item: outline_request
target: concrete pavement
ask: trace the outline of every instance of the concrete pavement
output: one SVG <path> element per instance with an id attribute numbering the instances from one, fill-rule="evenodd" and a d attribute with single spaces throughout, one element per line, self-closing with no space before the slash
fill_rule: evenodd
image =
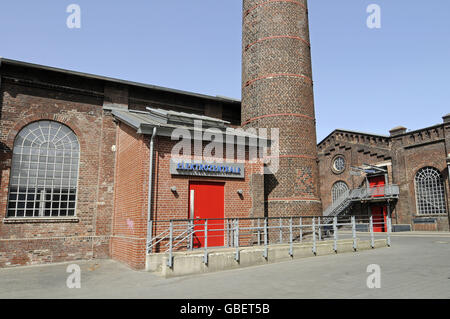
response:
<path id="1" fill-rule="evenodd" d="M 74 262 L 81 267 L 81 289 L 69 289 L 66 285 L 67 278 L 70 274 L 66 272 L 67 266 L 72 263 L 4 269 L 0 269 L 0 298 L 181 298 L 198 299 L 209 298 L 357 298 L 450 298 L 450 233 L 410 233 L 408 234 L 393 234 L 391 248 L 364 251 L 353 253 L 314 257 L 279 263 L 207 274 L 168 279 L 164 279 L 153 274 L 131 270 L 119 263 L 109 260 Z M 369 274 L 366 267 L 371 264 L 378 264 L 381 268 L 381 289 L 367 289 L 366 281 Z"/>

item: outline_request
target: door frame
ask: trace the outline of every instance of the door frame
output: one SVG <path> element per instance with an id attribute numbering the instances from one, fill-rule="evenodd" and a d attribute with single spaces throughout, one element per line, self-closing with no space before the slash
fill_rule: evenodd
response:
<path id="1" fill-rule="evenodd" d="M 195 228 L 195 221 L 197 220 L 195 217 L 195 200 L 196 202 L 195 190 L 192 190 L 191 187 L 192 184 L 203 185 L 213 185 L 222 186 L 223 192 L 223 218 L 222 216 L 223 222 L 223 246 L 210 246 L 210 242 L 208 242 L 208 247 L 220 247 L 225 246 L 226 235 L 225 228 L 225 181 L 213 181 L 207 180 L 209 181 L 195 180 L 189 180 L 188 185 L 188 208 L 187 206 L 188 211 L 187 213 L 188 219 L 192 220 L 194 224 L 194 230 Z M 200 247 L 195 248 L 203 248 L 204 241 L 200 241 Z M 214 217 L 210 219 L 215 219 Z M 198 227 L 203 227 L 202 225 Z"/>

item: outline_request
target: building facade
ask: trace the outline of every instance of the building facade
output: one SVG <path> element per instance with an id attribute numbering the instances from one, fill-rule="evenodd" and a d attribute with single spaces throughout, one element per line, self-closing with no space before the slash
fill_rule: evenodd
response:
<path id="1" fill-rule="evenodd" d="M 0 267 L 83 259 L 116 257 L 136 268 L 142 267 L 141 254 L 135 251 L 148 228 L 139 221 L 139 214 L 147 215 L 146 190 L 148 183 L 148 136 L 137 135 L 113 116 L 113 110 L 124 110 L 144 111 L 149 106 L 215 118 L 227 122 L 231 128 L 240 125 L 240 102 L 231 99 L 208 96 L 145 85 L 41 66 L 1 58 L 0 63 L 1 94 L 0 133 Z M 157 211 L 167 218 L 173 195 L 166 188 L 160 190 L 158 182 L 171 184 L 167 179 L 170 174 L 163 167 L 158 175 L 154 204 Z M 246 186 L 225 182 L 225 196 L 230 196 L 228 188 L 242 188 L 244 192 L 244 201 L 236 193 L 237 209 L 250 214 L 253 208 L 246 178 Z M 170 145 L 157 138 L 156 142 L 158 155 L 166 154 Z M 180 179 L 174 185 L 178 186 L 180 197 L 184 197 L 186 190 L 179 184 L 187 182 Z M 127 165 L 135 166 L 134 175 L 124 178 Z M 135 212 L 123 220 L 120 214 L 125 209 Z M 185 208 L 173 214 L 187 215 L 188 203 Z M 157 165 L 168 164 L 156 158 Z M 128 224 L 134 224 L 133 231 L 128 230 Z M 235 205 L 227 200 L 225 204 L 229 207 Z M 127 254 L 134 254 L 134 258 L 128 259 Z M 130 249 L 127 253 L 119 252 Z"/>
<path id="2" fill-rule="evenodd" d="M 193 218 L 225 218 L 279 216 L 317 215 L 316 211 L 300 207 L 295 211 L 271 210 L 266 178 L 273 181 L 273 176 L 263 174 L 263 162 L 250 160 L 248 136 L 244 140 L 245 158 L 237 166 L 227 165 L 226 149 L 216 161 L 216 166 L 199 161 L 200 166 L 193 165 L 194 155 L 178 158 L 171 153 L 176 143 L 170 137 L 172 130 L 182 128 L 193 133 L 192 121 L 200 120 L 227 135 L 241 125 L 241 105 L 239 101 L 226 98 L 201 95 L 2 59 L 0 67 L 1 90 L 0 181 L 0 266 L 5 267 L 98 258 L 114 258 L 136 269 L 145 268 L 146 248 L 149 232 L 159 232 L 157 224 L 149 228 L 149 222 Z M 391 214 L 395 226 L 416 230 L 449 231 L 449 179 L 450 116 L 446 115 L 441 124 L 409 132 L 403 127 L 392 129 L 389 137 L 337 129 L 317 145 L 320 194 L 326 216 L 351 191 L 371 190 L 370 196 L 351 201 L 338 214 L 384 216 Z M 192 190 L 199 198 L 195 211 L 201 212 L 202 205 L 216 215 L 191 215 Z M 208 139 L 200 138 L 202 151 L 208 146 Z M 296 174 L 298 183 L 302 185 L 303 174 Z M 239 147 L 237 139 L 233 139 L 233 149 Z M 153 136 L 153 156 L 150 155 Z M 296 173 L 303 172 L 299 165 Z"/>
<path id="3" fill-rule="evenodd" d="M 443 124 L 411 132 L 399 127 L 386 136 L 336 130 L 317 146 L 307 1 L 275 1 L 243 0 L 242 102 L 231 98 L 209 96 L 59 69 L 0 58 L 0 267 L 5 267 L 98 258 L 115 258 L 137 269 L 144 269 L 150 233 L 159 232 L 158 222 L 176 219 L 300 216 L 355 214 L 372 215 L 379 219 L 392 214 L 395 225 L 408 225 L 415 230 L 449 230 L 448 216 L 450 125 L 449 116 L 444 117 Z M 196 158 L 198 152 L 211 151 L 211 136 L 207 137 L 205 130 L 196 128 L 195 121 L 200 121 L 224 136 L 233 136 L 232 149 L 243 147 L 244 158 L 228 157 L 215 147 L 213 158 Z M 268 156 L 259 151 L 274 141 L 272 137 L 265 138 L 249 133 L 239 133 L 237 129 L 279 129 L 279 170 L 271 171 L 265 163 Z M 192 149 L 181 157 L 172 153 L 177 144 L 170 135 L 179 129 L 192 135 Z M 254 140 L 260 157 L 252 155 Z M 215 245 L 222 245 L 220 237 Z"/>
<path id="4" fill-rule="evenodd" d="M 449 185 L 450 143 L 450 115 L 445 115 L 441 124 L 409 132 L 405 127 L 397 127 L 391 130 L 389 136 L 384 136 L 337 129 L 318 144 L 321 196 L 326 213 L 330 213 L 353 192 L 360 190 L 372 192 L 370 197 L 353 198 L 340 213 L 347 213 L 355 215 L 391 214 L 395 225 L 405 225 L 407 229 L 418 231 L 449 231 Z"/>
<path id="5" fill-rule="evenodd" d="M 216 229 L 214 236 L 210 236 L 207 245 L 213 247 L 225 247 L 226 237 L 224 219 L 264 217 L 263 176 L 263 163 L 257 158 L 252 158 L 249 151 L 249 138 L 259 138 L 226 126 L 226 122 L 218 119 L 179 112 L 148 108 L 146 112 L 117 109 L 113 110 L 112 114 L 117 124 L 114 206 L 111 245 L 112 258 L 128 264 L 134 268 L 141 269 L 145 267 L 147 258 L 146 247 L 158 240 L 161 234 L 167 233 L 167 226 L 170 220 L 195 220 L 202 225 L 204 219 L 208 219 L 208 230 Z M 213 144 L 203 137 L 212 128 L 224 135 L 222 139 L 231 141 L 228 145 L 234 150 L 233 154 L 227 154 L 226 145 L 215 145 L 214 155 L 208 156 L 208 148 Z M 172 139 L 174 129 L 183 129 L 191 139 L 184 146 L 187 150 L 175 151 L 179 142 Z M 196 248 L 200 248 L 205 245 L 203 236 L 204 226 L 198 226 L 198 232 L 194 236 Z M 201 130 L 192 125 L 195 120 L 202 120 L 202 136 L 197 141 L 193 137 Z M 163 252 L 162 244 L 149 249 L 153 252 Z M 195 143 L 199 143 L 202 155 L 195 152 Z M 242 150 L 244 156 L 238 157 L 238 147 Z"/>

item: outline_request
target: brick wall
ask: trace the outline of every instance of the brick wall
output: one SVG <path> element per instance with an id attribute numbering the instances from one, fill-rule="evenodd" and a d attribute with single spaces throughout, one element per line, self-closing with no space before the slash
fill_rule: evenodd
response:
<path id="1" fill-rule="evenodd" d="M 449 138 L 450 126 L 447 122 L 443 124 L 410 132 L 404 132 L 387 137 L 371 135 L 361 133 L 337 130 L 331 134 L 318 145 L 319 161 L 321 198 L 325 208 L 332 203 L 331 190 L 335 182 L 344 181 L 351 189 L 361 186 L 363 178 L 350 175 L 350 166 L 360 166 L 365 163 L 374 165 L 381 163 L 387 164 L 389 182 L 398 185 L 400 189 L 399 199 L 394 204 L 392 214 L 394 223 L 403 224 L 411 224 L 415 230 L 426 230 L 449 231 L 449 180 L 447 162 L 448 147 L 446 142 Z M 447 215 L 432 215 L 422 216 L 418 215 L 414 180 L 417 173 L 420 169 L 429 166 L 433 167 L 439 170 L 444 180 Z M 346 160 L 347 167 L 343 173 L 337 174 L 332 169 L 333 160 L 338 155 L 342 155 Z M 413 219 L 416 217 L 432 217 L 436 219 L 436 224 L 414 224 Z M 358 205 L 354 211 L 358 209 Z"/>
<path id="2" fill-rule="evenodd" d="M 117 129 L 116 169 L 115 174 L 114 215 L 111 249 L 111 254 L 112 258 L 126 263 L 133 268 L 139 269 L 144 267 L 145 261 L 145 255 L 147 208 L 148 170 L 149 150 L 143 136 L 135 133 L 137 132 L 125 124 L 119 123 Z"/>
<path id="3" fill-rule="evenodd" d="M 429 166 L 438 169 L 444 179 L 445 195 L 447 203 L 447 215 L 428 215 L 425 217 L 433 217 L 437 219 L 435 229 L 439 231 L 449 231 L 449 221 L 448 214 L 450 209 L 448 200 L 449 196 L 448 172 L 446 158 L 447 153 L 444 135 L 444 127 L 439 128 L 425 129 L 418 132 L 401 135 L 393 138 L 393 146 L 395 150 L 393 159 L 394 169 L 394 174 L 397 182 L 400 186 L 400 198 L 397 209 L 398 213 L 398 223 L 411 224 L 414 217 L 420 217 L 416 201 L 416 193 L 414 180 L 417 173 L 421 168 Z M 428 228 L 431 226 L 414 225 L 414 229 L 424 227 Z"/>
<path id="4" fill-rule="evenodd" d="M 111 147 L 114 143 L 113 125 L 111 116 L 104 114 L 101 107 L 103 101 L 97 97 L 50 90 L 33 86 L 22 85 L 9 81 L 2 81 L 2 91 L 1 141 L 8 150 L 3 156 L 2 161 L 0 203 L 0 266 L 26 265 L 50 262 L 109 257 L 109 240 L 111 221 L 112 176 L 114 165 L 114 159 Z M 53 120 L 66 125 L 74 131 L 80 143 L 80 163 L 76 218 L 64 221 L 54 221 L 32 220 L 12 222 L 5 218 L 7 202 L 9 177 L 14 140 L 18 132 L 26 125 L 37 120 Z"/>
<path id="5" fill-rule="evenodd" d="M 424 224 L 419 224 L 413 223 L 413 230 L 416 231 L 438 231 L 438 228 L 436 223 Z"/>
<path id="6" fill-rule="evenodd" d="M 117 144 L 114 207 L 115 205 L 112 245 L 112 258 L 119 260 L 136 269 L 144 269 L 146 253 L 145 247 L 147 232 L 147 205 L 149 157 L 149 137 L 143 137 L 137 134 L 135 130 L 122 123 L 118 125 Z M 245 179 L 235 179 L 183 176 L 170 175 L 170 169 L 171 151 L 176 142 L 166 137 L 156 136 L 154 143 L 154 158 L 152 212 L 152 220 L 156 221 L 188 218 L 189 184 L 192 181 L 217 182 L 224 183 L 224 218 L 263 217 L 263 179 L 261 173 L 262 163 L 245 163 Z M 152 232 L 156 235 L 166 230 L 165 225 L 155 223 Z M 171 191 L 172 185 L 178 189 L 176 193 Z M 243 195 L 239 197 L 238 190 L 243 189 Z M 255 198 L 259 202 L 254 205 Z"/>
<path id="7" fill-rule="evenodd" d="M 240 102 L 221 100 L 161 88 L 144 86 L 77 74 L 73 72 L 53 69 L 10 60 L 2 59 L 0 66 L 0 257 L 0 267 L 110 257 L 112 250 L 111 241 L 118 259 L 127 259 L 124 250 L 130 248 L 129 254 L 140 257 L 145 245 L 134 237 L 145 237 L 145 233 L 140 234 L 136 228 L 133 235 L 126 232 L 118 218 L 115 222 L 117 236 L 112 241 L 113 223 L 115 175 L 115 154 L 112 147 L 116 144 L 116 126 L 110 113 L 102 108 L 134 108 L 143 110 L 148 105 L 200 114 L 209 114 L 229 120 L 234 124 L 240 124 Z M 26 125 L 37 120 L 53 120 L 65 124 L 75 132 L 80 144 L 81 152 L 76 217 L 69 220 L 31 220 L 13 221 L 5 219 L 7 202 L 13 143 L 17 133 Z M 136 261 L 133 267 L 138 268 L 140 261 Z M 147 172 L 145 159 L 143 173 Z M 147 187 L 146 181 L 143 187 Z"/>
<path id="8" fill-rule="evenodd" d="M 319 148 L 319 159 L 320 185 L 321 197 L 324 209 L 332 204 L 332 188 L 335 183 L 339 181 L 345 182 L 350 189 L 359 188 L 364 181 L 364 177 L 350 175 L 351 166 L 357 167 L 363 165 L 363 163 L 375 165 L 381 163 L 390 163 L 390 154 L 389 143 L 384 139 L 368 136 L 358 136 L 354 134 L 336 133 L 321 144 Z M 338 156 L 344 156 L 346 167 L 343 172 L 335 172 L 332 168 L 334 160 Z M 392 183 L 392 174 L 388 174 L 389 181 Z M 390 170 L 388 165 L 388 171 Z"/>
<path id="9" fill-rule="evenodd" d="M 169 169 L 172 148 L 176 142 L 170 140 L 170 138 L 158 137 L 156 143 L 156 172 L 154 204 L 156 214 L 155 219 L 162 219 L 179 218 L 183 219 L 188 217 L 188 201 L 189 181 L 221 182 L 225 182 L 225 218 L 232 217 L 250 217 L 253 215 L 263 215 L 262 210 L 255 214 L 253 211 L 252 196 L 261 196 L 252 192 L 252 175 L 255 180 L 253 182 L 253 188 L 256 192 L 261 191 L 261 180 L 256 181 L 257 177 L 261 172 L 261 164 L 251 164 L 247 162 L 245 165 L 245 179 L 237 179 L 215 178 L 200 177 L 172 176 Z M 237 192 L 241 188 L 244 192 L 241 199 Z M 171 190 L 171 186 L 176 186 L 177 190 L 175 195 Z M 208 143 L 204 143 L 204 146 Z"/>

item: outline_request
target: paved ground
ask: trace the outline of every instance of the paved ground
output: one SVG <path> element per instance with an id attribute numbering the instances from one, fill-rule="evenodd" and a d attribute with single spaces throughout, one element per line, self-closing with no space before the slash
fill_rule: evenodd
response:
<path id="1" fill-rule="evenodd" d="M 133 271 L 121 264 L 111 260 L 84 262 L 77 263 L 81 268 L 81 289 L 67 289 L 66 280 L 69 275 L 66 271 L 68 264 L 0 269 L 0 298 L 182 298 L 220 298 L 374 298 L 450 298 L 450 233 L 445 234 L 410 234 L 394 235 L 392 239 L 392 247 L 360 252 L 310 258 L 281 263 L 201 275 L 169 279 L 164 279 L 149 273 Z M 381 266 L 381 289 L 367 289 L 366 280 L 369 275 L 366 271 L 369 264 L 377 264 Z"/>

